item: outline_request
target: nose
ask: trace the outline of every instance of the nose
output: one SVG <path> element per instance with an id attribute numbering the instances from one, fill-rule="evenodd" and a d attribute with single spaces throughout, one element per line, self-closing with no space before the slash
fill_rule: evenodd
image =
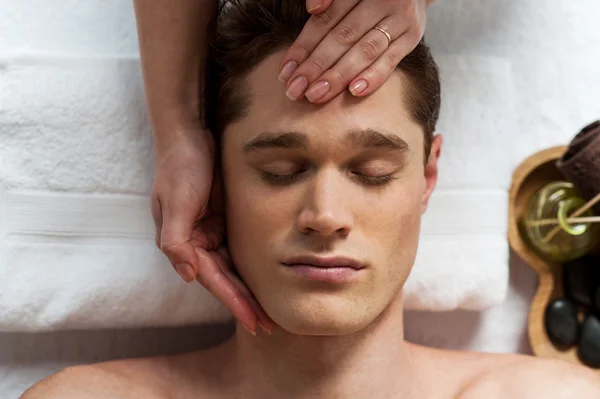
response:
<path id="1" fill-rule="evenodd" d="M 297 221 L 298 229 L 302 234 L 314 235 L 324 237 L 329 237 L 336 235 L 343 238 L 349 234 L 352 228 L 353 222 L 353 218 L 349 208 L 349 204 L 351 197 L 348 191 L 344 186 L 344 178 L 335 170 L 328 171 L 322 170 L 314 177 L 313 182 L 307 186 L 306 194 Z"/>

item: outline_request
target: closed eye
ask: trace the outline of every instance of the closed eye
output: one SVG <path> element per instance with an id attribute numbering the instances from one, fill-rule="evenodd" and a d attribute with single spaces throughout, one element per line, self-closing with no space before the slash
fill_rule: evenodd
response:
<path id="1" fill-rule="evenodd" d="M 299 180 L 306 171 L 307 170 L 298 170 L 297 172 L 285 174 L 278 174 L 266 171 L 261 172 L 261 178 L 268 183 L 276 185 L 283 185 L 290 184 Z M 374 186 L 382 186 L 396 179 L 393 174 L 389 174 L 376 176 L 366 175 L 355 172 L 350 173 L 353 178 L 363 185 Z"/>
<path id="2" fill-rule="evenodd" d="M 371 176 L 353 172 L 353 177 L 363 184 L 371 186 L 382 186 L 394 180 L 398 178 L 391 174 L 376 176 Z"/>
<path id="3" fill-rule="evenodd" d="M 283 185 L 290 184 L 294 182 L 300 178 L 302 174 L 306 170 L 300 170 L 294 173 L 284 174 L 278 174 L 266 171 L 262 171 L 261 176 L 262 180 L 274 185 Z"/>

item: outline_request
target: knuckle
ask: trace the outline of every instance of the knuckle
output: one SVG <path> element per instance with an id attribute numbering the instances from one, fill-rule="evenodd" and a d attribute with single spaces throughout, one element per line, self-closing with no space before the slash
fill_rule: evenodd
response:
<path id="1" fill-rule="evenodd" d="M 364 42 L 361 46 L 361 53 L 364 59 L 371 61 L 375 59 L 380 55 L 381 49 L 381 45 L 377 40 L 373 39 L 369 39 Z"/>
<path id="2" fill-rule="evenodd" d="M 159 244 L 160 244 L 159 247 L 163 252 L 167 253 L 171 253 L 175 251 L 180 244 L 179 243 L 172 240 L 166 239 L 165 240 L 161 240 Z"/>
<path id="3" fill-rule="evenodd" d="M 424 31 L 424 26 L 420 25 L 418 25 L 412 28 L 407 32 L 408 38 L 413 45 L 411 48 L 417 47 L 416 46 L 421 39 Z"/>
<path id="4" fill-rule="evenodd" d="M 207 279 L 205 275 L 203 273 L 199 273 L 196 277 L 196 280 L 208 291 L 212 294 L 214 295 L 214 293 L 212 289 L 213 288 L 211 284 L 209 279 Z"/>
<path id="5" fill-rule="evenodd" d="M 384 54 L 384 59 L 386 63 L 389 67 L 391 69 L 395 68 L 400 62 L 400 57 L 398 52 L 396 51 L 389 51 Z"/>
<path id="6" fill-rule="evenodd" d="M 396 1 L 396 6 L 405 14 L 409 14 L 415 10 L 414 0 L 402 0 L 400 1 Z"/>
<path id="7" fill-rule="evenodd" d="M 316 69 L 317 69 L 319 73 L 320 73 L 324 72 L 325 68 L 325 65 L 323 60 L 318 58 L 311 58 L 309 61 L 310 65 Z"/>
<path id="8" fill-rule="evenodd" d="M 204 280 L 202 281 L 202 285 L 210 292 L 214 295 L 218 294 L 219 281 L 223 278 L 226 278 L 221 270 L 218 267 L 208 273 L 204 276 Z"/>
<path id="9" fill-rule="evenodd" d="M 218 279 L 219 271 L 217 268 L 210 270 L 203 269 L 201 268 L 198 273 L 196 278 L 198 282 L 212 294 L 215 295 L 215 283 Z"/>
<path id="10" fill-rule="evenodd" d="M 404 8 L 403 13 L 403 20 L 410 25 L 415 25 L 419 23 L 419 12 L 413 2 L 409 2 L 409 4 Z"/>
<path id="11" fill-rule="evenodd" d="M 331 15 L 329 10 L 328 10 L 324 12 L 316 15 L 312 15 L 310 18 L 311 23 L 316 27 L 319 28 L 323 28 L 327 27 L 331 24 L 333 19 Z"/>
<path id="12" fill-rule="evenodd" d="M 355 28 L 351 26 L 345 25 L 341 25 L 336 27 L 334 31 L 334 36 L 339 44 L 344 45 L 342 46 L 347 46 L 351 45 L 356 42 L 357 32 Z"/>
<path id="13" fill-rule="evenodd" d="M 294 42 L 290 47 L 291 52 L 298 55 L 298 57 L 304 60 L 305 59 L 309 56 L 310 52 L 304 45 Z"/>
<path id="14" fill-rule="evenodd" d="M 346 74 L 345 74 L 343 69 L 337 66 L 331 69 L 331 73 L 333 74 L 333 78 L 332 80 L 341 82 L 343 83 L 347 81 L 347 79 Z"/>
<path id="15" fill-rule="evenodd" d="M 383 71 L 382 71 L 380 66 L 374 66 L 371 71 L 369 81 L 375 83 L 381 82 L 385 79 L 386 75 L 387 74 Z"/>

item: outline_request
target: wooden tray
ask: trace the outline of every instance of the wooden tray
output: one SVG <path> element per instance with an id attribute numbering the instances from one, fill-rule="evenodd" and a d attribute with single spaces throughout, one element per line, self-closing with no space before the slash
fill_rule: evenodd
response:
<path id="1" fill-rule="evenodd" d="M 552 264 L 542 259 L 522 240 L 518 227 L 518 221 L 529 199 L 540 189 L 547 184 L 564 178 L 555 166 L 555 161 L 562 156 L 567 149 L 567 146 L 558 146 L 536 153 L 521 163 L 516 169 L 513 174 L 509 200 L 509 222 L 508 237 L 510 246 L 538 275 L 538 287 L 530 308 L 528 323 L 528 334 L 530 344 L 535 355 L 541 357 L 560 359 L 576 364 L 583 365 L 578 358 L 576 352 L 576 347 L 566 350 L 562 350 L 555 347 L 547 336 L 544 325 L 544 315 L 547 304 L 552 300 L 562 295 L 562 279 L 561 266 L 557 264 Z M 596 372 L 600 375 L 600 369 Z"/>

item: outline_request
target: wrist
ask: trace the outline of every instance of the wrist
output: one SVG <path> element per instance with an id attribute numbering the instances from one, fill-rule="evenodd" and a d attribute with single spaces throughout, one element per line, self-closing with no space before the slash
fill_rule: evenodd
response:
<path id="1" fill-rule="evenodd" d="M 196 134 L 205 128 L 204 122 L 199 116 L 199 114 L 190 112 L 186 113 L 182 113 L 167 115 L 163 114 L 160 118 L 155 118 L 151 121 L 152 133 L 154 141 L 155 150 L 158 151 L 167 147 L 176 140 L 183 137 L 189 137 L 190 134 Z"/>
<path id="2" fill-rule="evenodd" d="M 172 148 L 182 146 L 198 148 L 202 147 L 204 152 L 205 151 L 213 157 L 216 149 L 216 144 L 211 132 L 207 129 L 201 121 L 194 121 L 189 123 L 177 122 L 176 124 L 166 125 L 153 130 L 154 146 L 154 151 L 158 158 L 169 152 Z"/>
<path id="3" fill-rule="evenodd" d="M 175 130 L 183 130 L 192 127 L 202 126 L 203 122 L 198 103 L 190 104 L 173 104 L 173 102 L 167 103 L 163 101 L 162 103 L 157 102 L 148 104 L 148 108 L 150 123 L 154 133 L 168 132 Z"/>

